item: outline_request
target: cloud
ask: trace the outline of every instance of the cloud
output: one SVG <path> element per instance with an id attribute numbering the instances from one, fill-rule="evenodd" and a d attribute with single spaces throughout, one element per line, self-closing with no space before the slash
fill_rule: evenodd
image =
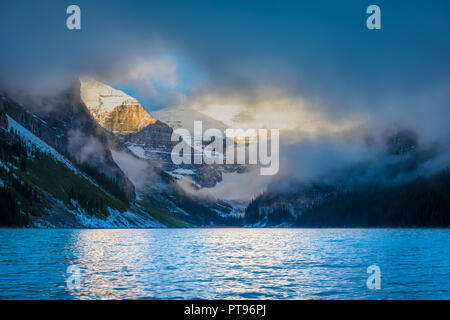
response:
<path id="1" fill-rule="evenodd" d="M 326 113 L 320 107 L 320 102 L 307 100 L 304 97 L 287 92 L 280 88 L 271 86 L 260 86 L 251 91 L 244 92 L 236 91 L 230 93 L 229 91 L 221 92 L 219 88 L 207 88 L 198 92 L 191 101 L 187 102 L 193 109 L 214 119 L 222 121 L 231 128 L 241 128 L 245 129 L 252 128 L 274 128 L 282 130 L 298 131 L 303 133 L 334 132 L 358 125 L 362 121 L 353 115 L 339 121 L 335 119 L 330 119 Z"/>
<path id="2" fill-rule="evenodd" d="M 154 168 L 150 166 L 148 162 L 139 159 L 135 157 L 128 153 L 115 150 L 111 150 L 113 159 L 117 164 L 120 167 L 135 186 L 138 192 L 148 191 L 149 189 L 154 188 L 159 179 L 158 175 L 154 172 Z M 163 186 L 158 184 L 160 188 Z"/>
<path id="3" fill-rule="evenodd" d="M 153 94 L 156 94 L 157 92 L 155 85 L 159 83 L 166 86 L 173 88 L 177 86 L 179 80 L 177 73 L 177 65 L 175 61 L 166 56 L 161 57 L 156 57 L 155 59 L 147 60 L 143 60 L 137 61 L 135 65 L 129 72 L 129 80 L 125 74 L 124 81 L 130 80 L 135 83 L 146 82 L 146 84 L 151 90 Z"/>
<path id="4" fill-rule="evenodd" d="M 77 130 L 72 130 L 68 132 L 68 151 L 74 156 L 79 163 L 83 163 L 87 162 L 92 163 L 99 163 L 103 161 L 105 152 L 105 147 L 99 140 L 94 137 L 84 135 L 81 131 Z"/>
<path id="5" fill-rule="evenodd" d="M 76 74 L 93 73 L 103 77 L 113 77 L 131 68 L 135 59 L 143 59 L 163 53 L 174 54 L 198 65 L 214 85 L 245 91 L 265 83 L 291 91 L 306 98 L 321 96 L 332 96 L 331 110 L 339 113 L 343 102 L 350 108 L 357 108 L 360 101 L 400 92 L 405 95 L 426 85 L 433 86 L 449 76 L 450 31 L 447 25 L 450 4 L 446 1 L 416 1 L 414 6 L 390 1 L 379 1 L 383 12 L 392 13 L 383 15 L 383 32 L 369 32 L 365 26 L 365 3 L 351 0 L 344 5 L 331 0 L 311 3 L 293 2 L 254 2 L 228 1 L 220 3 L 200 0 L 188 5 L 181 1 L 157 2 L 131 1 L 125 3 L 81 0 L 76 3 L 81 7 L 82 30 L 68 31 L 65 24 L 67 3 L 42 0 L 38 4 L 26 0 L 2 1 L 0 13 L 0 40 L 4 49 L 0 54 L 1 80 L 7 84 L 24 82 L 39 85 L 38 79 L 45 82 L 51 79 L 54 87 Z"/>
<path id="6" fill-rule="evenodd" d="M 198 189 L 193 187 L 192 182 L 185 178 L 176 180 L 176 182 L 187 194 L 201 198 L 210 199 L 216 199 L 238 201 L 246 202 L 250 200 L 258 195 L 263 193 L 272 180 L 272 176 L 261 176 L 258 169 L 243 173 L 222 173 L 223 180 L 214 187 L 212 188 L 206 188 Z"/>
<path id="7" fill-rule="evenodd" d="M 112 86 L 121 88 L 125 90 L 131 90 L 130 94 L 138 98 L 147 108 L 176 105 L 178 105 L 183 95 L 181 91 L 184 77 L 180 70 L 180 62 L 174 57 L 169 54 L 151 55 L 144 57 L 139 57 L 133 58 L 129 64 L 129 68 L 104 79 L 113 85 Z"/>

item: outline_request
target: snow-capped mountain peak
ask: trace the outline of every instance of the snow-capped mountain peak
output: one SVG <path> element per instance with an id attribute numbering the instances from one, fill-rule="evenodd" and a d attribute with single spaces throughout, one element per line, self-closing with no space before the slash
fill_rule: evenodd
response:
<path id="1" fill-rule="evenodd" d="M 156 122 L 142 106 L 137 99 L 128 95 L 122 91 L 114 88 L 96 80 L 89 78 L 82 78 L 80 81 L 80 92 L 81 98 L 94 119 L 103 127 L 115 133 L 122 134 L 127 134 L 139 131 L 148 125 Z"/>

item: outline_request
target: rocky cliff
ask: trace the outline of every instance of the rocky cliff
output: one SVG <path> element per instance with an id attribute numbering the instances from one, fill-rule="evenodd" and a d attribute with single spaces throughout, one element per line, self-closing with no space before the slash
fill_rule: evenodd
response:
<path id="1" fill-rule="evenodd" d="M 165 115 L 164 119 L 171 119 L 169 124 L 152 118 L 136 99 L 120 91 L 93 79 L 80 79 L 80 93 L 81 99 L 92 118 L 102 127 L 108 130 L 107 134 L 109 137 L 108 142 L 119 139 L 127 146 L 130 151 L 140 158 L 149 161 L 152 165 L 165 171 L 177 179 L 183 176 L 190 179 L 201 187 L 211 188 L 222 181 L 222 172 L 243 172 L 243 165 L 218 165 L 212 166 L 204 164 L 187 164 L 175 165 L 171 159 L 171 151 L 176 142 L 171 141 L 172 130 L 180 126 L 172 124 L 179 122 L 173 117 L 179 117 L 183 120 L 179 123 L 189 129 L 195 120 L 205 120 L 205 128 L 210 128 L 215 124 L 220 129 L 224 124 L 210 119 L 192 110 L 179 110 L 172 114 L 170 110 L 165 114 L 160 112 L 159 115 Z M 114 143 L 113 149 L 121 149 L 120 143 Z"/>
<path id="2" fill-rule="evenodd" d="M 7 129 L 8 125 L 7 117 L 5 112 L 3 104 L 2 99 L 0 99 L 0 127 Z"/>
<path id="3" fill-rule="evenodd" d="M 61 94 L 40 96 L 23 93 L 9 93 L 1 94 L 0 118 L 12 128 L 12 132 L 0 128 L 0 154 L 5 158 L 0 160 L 9 167 L 0 166 L 0 180 L 13 190 L 9 198 L 5 196 L 6 205 L 21 203 L 17 210 L 0 210 L 0 225 L 12 225 L 46 227 L 132 227 L 208 225 L 212 223 L 219 225 L 238 225 L 240 220 L 235 217 L 235 207 L 225 202 L 193 197 L 174 180 L 184 174 L 195 175 L 192 180 L 200 185 L 213 186 L 221 179 L 221 170 L 207 170 L 196 167 L 192 169 L 174 168 L 170 158 L 172 128 L 162 122 L 156 121 L 137 132 L 127 135 L 117 134 L 102 127 L 92 115 L 80 97 L 80 82 Z M 145 149 L 147 155 L 163 155 L 165 160 L 158 162 L 163 169 L 155 168 L 150 160 L 146 165 L 131 152 Z M 3 223 L 1 218 L 4 212 L 13 213 L 15 218 Z M 139 196 L 136 200 L 135 187 L 130 179 L 140 184 L 138 189 Z M 21 211 L 27 213 L 27 221 L 21 221 Z M 19 135 L 26 139 L 25 143 L 18 139 Z M 16 175 L 7 174 L 13 170 Z M 166 171 L 166 163 L 171 170 Z M 22 184 L 21 177 L 26 177 Z"/>
<path id="4" fill-rule="evenodd" d="M 7 114 L 32 133 L 45 142 L 63 154 L 72 156 L 80 165 L 88 165 L 94 168 L 114 181 L 123 191 L 130 202 L 135 200 L 135 189 L 133 184 L 113 160 L 111 152 L 106 146 L 108 142 L 108 134 L 91 117 L 79 97 L 79 87 L 75 87 L 58 96 L 39 100 L 39 104 L 31 103 L 31 97 L 23 98 L 23 104 L 6 96 L 2 97 L 4 107 Z"/>
<path id="5" fill-rule="evenodd" d="M 158 120 L 149 126 L 147 126 L 138 132 L 128 134 L 123 137 L 124 141 L 135 144 L 141 145 L 145 145 L 151 147 L 155 147 L 168 150 L 168 151 L 178 142 L 172 142 L 171 137 L 173 129 L 165 123 Z"/>
<path id="6" fill-rule="evenodd" d="M 123 140 L 130 150 L 136 155 L 141 158 L 149 161 L 156 166 L 166 171 L 173 176 L 179 178 L 186 176 L 190 178 L 201 187 L 212 188 L 222 180 L 222 171 L 225 171 L 226 166 L 222 165 L 190 164 L 185 164 L 175 165 L 171 159 L 171 154 L 173 146 L 179 142 L 171 140 L 173 129 L 165 123 L 158 120 L 157 122 L 144 128 L 141 131 L 123 136 Z M 193 156 L 194 150 L 191 150 Z M 227 169 L 231 169 L 230 165 Z"/>
<path id="7" fill-rule="evenodd" d="M 147 126 L 156 122 L 135 98 L 129 96 L 122 91 L 113 88 L 107 85 L 92 79 L 82 79 L 80 82 L 80 93 L 82 102 L 85 104 L 91 115 L 102 127 L 115 133 L 123 135 L 139 131 Z"/>

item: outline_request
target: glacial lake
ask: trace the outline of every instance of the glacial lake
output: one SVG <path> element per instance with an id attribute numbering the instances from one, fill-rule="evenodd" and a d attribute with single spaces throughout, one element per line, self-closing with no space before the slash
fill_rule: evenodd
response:
<path id="1" fill-rule="evenodd" d="M 94 230 L 0 229 L 0 299 L 450 299 L 450 229 L 98 229 Z M 366 268 L 374 264 L 380 269 L 380 289 L 369 289 L 366 283 L 369 275 Z"/>

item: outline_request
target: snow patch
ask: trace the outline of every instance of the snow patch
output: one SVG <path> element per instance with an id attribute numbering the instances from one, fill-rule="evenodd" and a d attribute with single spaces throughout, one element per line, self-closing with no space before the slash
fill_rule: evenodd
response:
<path id="1" fill-rule="evenodd" d="M 133 212 L 129 211 L 122 212 L 109 208 L 110 215 L 104 220 L 93 216 L 89 216 L 84 214 L 77 215 L 78 219 L 83 226 L 90 228 L 133 228 L 137 227 L 142 228 L 160 228 L 164 226 L 157 222 L 153 220 L 139 215 Z"/>
<path id="2" fill-rule="evenodd" d="M 86 179 L 92 184 L 99 187 L 91 178 L 76 168 L 68 159 L 63 156 L 50 146 L 21 125 L 8 115 L 7 114 L 8 122 L 8 129 L 9 131 L 12 127 L 16 133 L 27 141 L 29 145 L 33 145 L 37 147 L 40 151 L 50 155 L 56 160 L 62 163 L 72 171 L 77 174 L 82 176 Z"/>
<path id="3" fill-rule="evenodd" d="M 181 169 L 177 169 L 172 171 L 174 174 L 187 175 L 194 175 L 195 173 L 194 171 L 190 169 L 186 169 L 180 168 Z"/>
<path id="4" fill-rule="evenodd" d="M 105 220 L 88 214 L 78 203 L 78 202 L 72 199 L 71 203 L 75 208 L 75 210 L 67 210 L 72 213 L 81 225 L 87 228 L 161 228 L 166 227 L 144 212 L 138 213 L 130 211 L 121 212 L 112 208 L 108 208 L 109 214 Z"/>
<path id="5" fill-rule="evenodd" d="M 2 162 L 0 160 L 0 167 L 3 167 L 9 174 L 10 170 L 9 167 Z"/>
<path id="6" fill-rule="evenodd" d="M 144 159 L 146 159 L 145 152 L 144 148 L 136 145 L 132 145 L 128 146 L 128 149 L 134 154 L 138 157 Z"/>
<path id="7" fill-rule="evenodd" d="M 139 104 L 139 102 L 134 98 L 124 93 L 123 91 L 115 89 L 107 85 L 93 79 L 81 79 L 81 89 L 80 87 L 81 94 L 81 98 L 88 108 L 100 114 L 109 113 L 113 111 L 116 107 L 124 105 L 128 105 Z"/>

